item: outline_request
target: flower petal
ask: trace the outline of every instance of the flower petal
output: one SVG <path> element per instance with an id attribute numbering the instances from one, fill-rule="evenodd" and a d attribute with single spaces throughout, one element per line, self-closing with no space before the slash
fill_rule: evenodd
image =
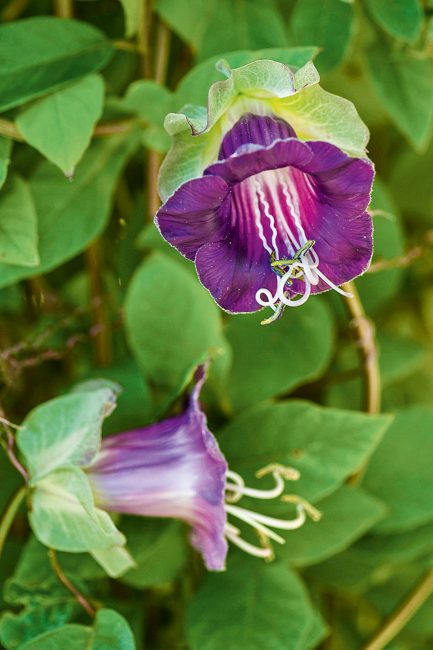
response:
<path id="1" fill-rule="evenodd" d="M 261 307 L 256 300 L 256 291 L 265 288 L 274 293 L 276 288 L 276 277 L 270 268 L 269 255 L 263 249 L 253 248 L 256 256 L 252 255 L 250 249 L 245 255 L 244 244 L 238 240 L 229 240 L 204 246 L 199 249 L 196 258 L 196 268 L 201 282 L 208 289 L 215 300 L 223 309 L 231 313 L 248 313 L 258 311 Z"/>
<path id="2" fill-rule="evenodd" d="M 296 137 L 296 133 L 290 125 L 282 119 L 274 118 L 270 116 L 256 115 L 250 113 L 244 115 L 227 133 L 224 137 L 219 152 L 219 160 L 226 159 L 237 151 L 242 145 L 249 144 L 257 144 L 263 146 L 267 146 L 271 145 L 277 140 L 284 140 L 289 138 Z"/>
<path id="3" fill-rule="evenodd" d="M 226 223 L 219 213 L 223 209 L 224 201 L 228 193 L 227 185 L 222 178 L 207 176 L 192 180 L 182 185 L 166 202 L 160 209 L 155 218 L 155 223 L 166 240 L 187 258 L 193 260 L 199 247 L 213 241 L 220 241 L 226 234 Z"/>

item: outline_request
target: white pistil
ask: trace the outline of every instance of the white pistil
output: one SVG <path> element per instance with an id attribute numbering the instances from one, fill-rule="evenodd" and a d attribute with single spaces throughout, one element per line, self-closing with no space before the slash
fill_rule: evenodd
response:
<path id="1" fill-rule="evenodd" d="M 267 490 L 262 490 L 245 486 L 245 482 L 237 473 L 230 470 L 227 473 L 225 511 L 229 514 L 249 525 L 255 530 L 261 543 L 260 547 L 251 544 L 240 536 L 240 530 L 227 521 L 225 532 L 227 538 L 243 550 L 257 557 L 261 557 L 269 560 L 273 558 L 273 554 L 270 539 L 280 544 L 284 544 L 285 540 L 272 529 L 285 530 L 293 530 L 302 526 L 305 522 L 308 514 L 315 522 L 322 516 L 313 506 L 303 499 L 295 495 L 282 495 L 286 480 L 297 480 L 300 476 L 298 470 L 277 464 L 271 464 L 259 470 L 255 475 L 260 478 L 271 473 L 275 482 L 275 486 Z M 264 515 L 256 512 L 233 504 L 244 496 L 265 500 L 280 497 L 284 501 L 296 504 L 296 518 L 286 520 Z"/>

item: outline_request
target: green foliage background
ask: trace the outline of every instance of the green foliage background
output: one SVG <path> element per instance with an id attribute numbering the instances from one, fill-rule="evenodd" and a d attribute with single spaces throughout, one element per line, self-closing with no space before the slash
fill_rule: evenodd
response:
<path id="1" fill-rule="evenodd" d="M 46 549 L 30 534 L 24 507 L 17 516 L 0 559 L 1 604 L 0 641 L 6 650 L 130 650 L 134 648 L 208 650 L 355 650 L 362 647 L 433 565 L 433 256 L 430 249 L 433 238 L 433 2 L 423 0 L 143 0 L 1 0 L 0 11 L 0 404 L 9 420 L 19 423 L 33 407 L 69 390 L 76 382 L 103 376 L 124 386 L 117 409 L 104 425 L 104 434 L 141 426 L 178 411 L 195 366 L 210 355 L 213 360 L 203 399 L 210 423 L 231 466 L 253 484 L 255 470 L 270 462 L 288 463 L 302 471 L 296 490 L 323 511 L 323 521 L 289 533 L 270 565 L 231 549 L 226 574 L 206 574 L 188 545 L 187 529 L 177 522 L 123 517 L 118 523 L 139 566 L 117 581 L 110 580 L 89 555 L 58 554 L 62 568 L 82 593 L 101 608 L 93 622 L 52 571 Z M 363 415 L 363 371 L 350 318 L 339 295 L 317 296 L 267 329 L 260 326 L 261 315 L 228 316 L 220 311 L 198 281 L 192 266 L 162 241 L 151 221 L 157 205 L 156 172 L 170 141 L 163 129 L 163 116 L 187 103 L 205 103 L 209 85 L 220 77 L 214 63 L 223 55 L 233 66 L 266 57 L 298 67 L 314 57 L 325 89 L 351 99 L 371 131 L 370 154 L 377 171 L 371 208 L 375 227 L 375 251 L 372 270 L 356 282 L 365 309 L 375 325 L 380 361 L 383 411 L 393 417 Z M 394 650 L 422 650 L 433 647 L 433 598 L 427 601 L 387 648 Z M 2 451 L 0 458 L 0 506 L 3 510 L 22 480 Z M 363 466 L 363 472 L 356 486 L 346 481 Z"/>

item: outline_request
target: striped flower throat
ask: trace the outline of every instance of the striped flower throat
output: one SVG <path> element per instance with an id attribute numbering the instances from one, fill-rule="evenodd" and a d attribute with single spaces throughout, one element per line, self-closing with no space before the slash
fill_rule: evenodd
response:
<path id="1" fill-rule="evenodd" d="M 268 170 L 245 180 L 237 188 L 242 192 L 242 185 L 248 185 L 246 190 L 253 199 L 253 212 L 254 222 L 261 245 L 269 255 L 269 263 L 276 276 L 276 288 L 274 293 L 264 286 L 256 292 L 257 303 L 262 307 L 270 307 L 274 313 L 270 318 L 263 320 L 261 324 L 269 324 L 280 317 L 285 307 L 298 307 L 305 303 L 311 295 L 312 287 L 316 287 L 321 279 L 330 288 L 347 297 L 352 297 L 351 293 L 346 292 L 330 280 L 319 268 L 320 261 L 318 255 L 314 249 L 315 241 L 307 238 L 301 219 L 299 198 L 296 188 L 305 185 L 310 193 L 314 195 L 314 185 L 307 175 L 291 167 L 277 170 Z"/>

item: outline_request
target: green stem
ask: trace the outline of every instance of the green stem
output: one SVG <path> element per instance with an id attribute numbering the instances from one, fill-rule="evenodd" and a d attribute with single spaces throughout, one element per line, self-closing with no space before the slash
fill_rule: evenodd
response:
<path id="1" fill-rule="evenodd" d="M 431 595 L 433 592 L 433 570 L 430 570 L 407 598 L 401 605 L 390 617 L 385 624 L 367 644 L 362 650 L 382 650 L 393 640 Z"/>
<path id="2" fill-rule="evenodd" d="M 14 496 L 10 502 L 0 523 L 0 556 L 1 556 L 5 542 L 7 538 L 10 528 L 13 522 L 19 508 L 21 504 L 24 499 L 27 492 L 27 486 L 22 486 L 17 492 Z"/>

